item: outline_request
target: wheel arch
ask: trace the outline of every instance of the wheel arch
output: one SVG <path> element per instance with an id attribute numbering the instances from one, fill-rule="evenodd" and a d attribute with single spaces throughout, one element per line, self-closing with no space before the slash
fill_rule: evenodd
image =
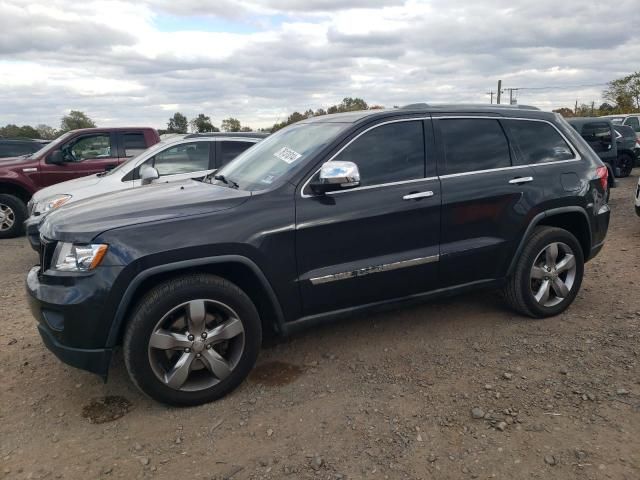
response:
<path id="1" fill-rule="evenodd" d="M 12 195 L 17 197 L 24 202 L 25 206 L 32 196 L 32 192 L 31 192 L 26 188 L 16 183 L 12 182 L 7 182 L 5 179 L 0 182 L 0 194 L 7 194 Z"/>
<path id="2" fill-rule="evenodd" d="M 585 262 L 589 258 L 592 244 L 590 222 L 587 214 L 582 207 L 575 206 L 552 209 L 542 212 L 535 216 L 528 226 L 512 259 L 507 273 L 507 277 L 512 274 L 516 266 L 517 261 L 527 241 L 530 237 L 534 229 L 538 226 L 550 226 L 564 229 L 573 234 L 581 245 Z"/>
<path id="3" fill-rule="evenodd" d="M 237 255 L 226 255 L 181 261 L 152 267 L 137 274 L 127 287 L 117 308 L 107 340 L 107 347 L 111 348 L 121 343 L 129 316 L 140 298 L 156 285 L 168 279 L 187 273 L 193 273 L 197 272 L 217 275 L 234 283 L 246 293 L 256 305 L 263 327 L 263 332 L 271 331 L 279 334 L 283 333 L 284 318 L 280 304 L 271 285 L 264 274 L 256 264 L 249 258 Z"/>

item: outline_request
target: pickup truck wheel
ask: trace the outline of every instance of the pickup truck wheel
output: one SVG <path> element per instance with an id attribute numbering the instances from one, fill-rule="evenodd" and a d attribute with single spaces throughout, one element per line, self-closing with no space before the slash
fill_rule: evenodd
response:
<path id="1" fill-rule="evenodd" d="M 633 169 L 635 161 L 630 154 L 625 153 L 620 155 L 618 162 L 620 173 L 619 177 L 623 178 L 628 177 L 631 173 Z"/>
<path id="2" fill-rule="evenodd" d="M 512 308 L 525 315 L 536 318 L 543 318 L 560 314 L 573 302 L 580 288 L 584 271 L 584 264 L 582 248 L 576 238 L 569 232 L 563 229 L 552 227 L 538 227 L 528 240 L 516 265 L 514 273 L 508 280 L 504 290 L 505 297 Z"/>
<path id="3" fill-rule="evenodd" d="M 27 209 L 25 204 L 17 197 L 7 194 L 0 194 L 0 238 L 12 238 L 22 235 L 24 228 L 23 224 L 27 217 Z"/>
<path id="4" fill-rule="evenodd" d="M 177 406 L 189 406 L 203 404 L 222 397 L 238 386 L 247 376 L 255 363 L 260 348 L 262 334 L 260 318 L 254 304 L 246 294 L 234 284 L 220 277 L 204 274 L 192 274 L 172 279 L 160 284 L 147 293 L 136 307 L 126 330 L 123 347 L 126 367 L 134 383 L 146 394 L 158 401 Z"/>

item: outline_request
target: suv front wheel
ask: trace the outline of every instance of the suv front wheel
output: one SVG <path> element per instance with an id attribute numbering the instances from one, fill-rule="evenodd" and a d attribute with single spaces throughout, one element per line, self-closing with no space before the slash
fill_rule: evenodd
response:
<path id="1" fill-rule="evenodd" d="M 514 273 L 508 280 L 504 290 L 505 297 L 512 308 L 525 315 L 536 318 L 542 318 L 560 314 L 573 302 L 581 286 L 584 270 L 584 261 L 582 249 L 574 235 L 563 229 L 552 227 L 538 227 L 528 240 L 516 265 Z"/>
<path id="2" fill-rule="evenodd" d="M 198 405 L 220 398 L 238 386 L 247 376 L 255 364 L 261 343 L 261 323 L 256 308 L 248 296 L 237 286 L 220 277 L 204 274 L 191 274 L 171 279 L 155 287 L 142 298 L 128 324 L 123 344 L 125 364 L 132 380 L 144 393 L 157 400 L 168 404 L 181 406 Z"/>

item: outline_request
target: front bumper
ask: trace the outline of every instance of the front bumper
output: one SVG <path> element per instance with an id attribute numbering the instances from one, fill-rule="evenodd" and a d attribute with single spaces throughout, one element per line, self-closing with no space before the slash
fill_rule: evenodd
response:
<path id="1" fill-rule="evenodd" d="M 45 324 L 39 324 L 38 329 L 44 344 L 59 359 L 65 364 L 100 375 L 106 382 L 111 357 L 112 353 L 112 349 L 84 349 L 68 347 L 58 342 L 55 338 L 52 331 Z"/>
<path id="2" fill-rule="evenodd" d="M 40 234 L 39 230 L 42 223 L 45 217 L 41 215 L 39 216 L 32 216 L 27 219 L 24 223 L 26 234 L 31 247 L 38 252 L 40 251 Z"/>
<path id="3" fill-rule="evenodd" d="M 38 329 L 44 343 L 60 360 L 70 365 L 99 375 L 106 379 L 112 352 L 112 348 L 106 346 L 113 318 L 107 312 L 109 288 L 117 274 L 121 271 L 121 267 L 99 267 L 94 274 L 82 276 L 57 275 L 42 275 L 39 266 L 35 266 L 28 273 L 26 284 L 28 302 L 33 315 L 38 322 Z"/>

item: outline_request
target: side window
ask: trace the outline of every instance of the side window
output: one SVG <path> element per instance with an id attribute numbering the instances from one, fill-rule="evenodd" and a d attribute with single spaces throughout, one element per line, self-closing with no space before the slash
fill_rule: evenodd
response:
<path id="1" fill-rule="evenodd" d="M 224 141 L 219 141 L 219 150 L 220 154 L 217 160 L 217 167 L 219 168 L 226 164 L 240 154 L 249 148 L 256 144 L 252 142 L 230 141 Z"/>
<path id="2" fill-rule="evenodd" d="M 583 124 L 582 128 L 581 135 L 590 145 L 596 153 L 600 152 L 601 153 L 610 150 L 612 141 L 611 129 L 608 123 L 602 122 L 591 122 Z"/>
<path id="3" fill-rule="evenodd" d="M 96 159 L 112 157 L 111 148 L 110 134 L 106 133 L 81 137 L 78 140 L 67 145 L 63 149 L 68 161 L 80 162 L 89 159 Z"/>
<path id="4" fill-rule="evenodd" d="M 626 120 L 625 124 L 633 128 L 635 132 L 640 133 L 640 121 L 639 117 L 630 117 Z"/>
<path id="5" fill-rule="evenodd" d="M 153 166 L 157 169 L 160 176 L 180 174 L 195 172 L 209 169 L 209 154 L 211 142 L 198 142 L 184 143 L 167 149 L 159 153 L 151 159 Z"/>
<path id="6" fill-rule="evenodd" d="M 524 165 L 566 160 L 576 158 L 570 147 L 555 128 L 549 124 L 544 122 L 520 120 L 502 120 L 503 124 L 507 127 L 514 145 L 518 150 L 520 154 L 519 162 Z"/>
<path id="7" fill-rule="evenodd" d="M 333 160 L 338 161 L 349 161 L 355 163 L 359 168 L 361 179 L 361 186 L 373 185 L 414 179 L 424 177 L 425 171 L 425 147 L 422 121 L 408 121 L 391 123 L 377 127 L 364 134 L 353 142 Z"/>
<path id="8" fill-rule="evenodd" d="M 445 174 L 454 174 L 505 167 L 511 166 L 510 151 L 508 142 L 504 132 L 498 120 L 486 119 L 462 119 L 444 119 L 438 120 L 440 130 L 445 153 Z"/>
<path id="9" fill-rule="evenodd" d="M 147 148 L 144 137 L 143 133 L 125 133 L 122 135 L 125 157 L 131 157 L 137 155 L 143 151 Z"/>

